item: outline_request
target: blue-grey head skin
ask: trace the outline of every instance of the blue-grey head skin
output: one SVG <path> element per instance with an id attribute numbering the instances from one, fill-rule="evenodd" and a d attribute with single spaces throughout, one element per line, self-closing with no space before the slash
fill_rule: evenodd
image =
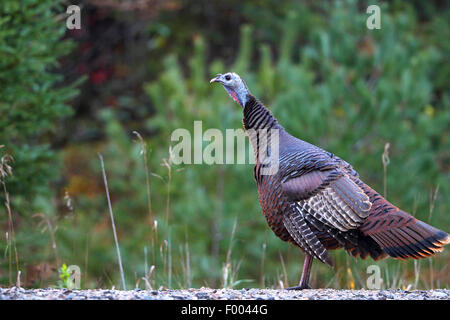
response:
<path id="1" fill-rule="evenodd" d="M 241 107 L 245 107 L 245 105 L 249 97 L 250 93 L 245 83 L 237 73 L 229 72 L 225 74 L 219 74 L 214 78 L 210 80 L 210 83 L 217 82 L 221 83 L 228 93 Z"/>

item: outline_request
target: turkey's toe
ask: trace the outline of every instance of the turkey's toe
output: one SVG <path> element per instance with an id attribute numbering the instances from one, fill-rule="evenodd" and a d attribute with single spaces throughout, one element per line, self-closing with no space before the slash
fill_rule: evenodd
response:
<path id="1" fill-rule="evenodd" d="M 301 284 L 303 285 L 293 286 L 295 287 L 289 287 L 285 289 L 287 290 L 297 290 L 312 289 L 308 284 Z"/>

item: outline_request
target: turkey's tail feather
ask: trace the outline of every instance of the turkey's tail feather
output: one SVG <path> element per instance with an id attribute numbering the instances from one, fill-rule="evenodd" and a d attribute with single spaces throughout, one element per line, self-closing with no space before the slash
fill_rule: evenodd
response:
<path id="1" fill-rule="evenodd" d="M 445 232 L 416 219 L 409 214 L 399 209 L 390 203 L 369 187 L 362 183 L 361 186 L 369 196 L 372 206 L 368 217 L 360 229 L 363 234 L 372 238 L 381 248 L 385 252 L 392 257 L 401 259 L 412 258 L 416 259 L 421 258 L 425 258 L 442 251 L 444 246 L 450 242 L 450 236 Z"/>
<path id="2" fill-rule="evenodd" d="M 384 251 L 392 257 L 401 259 L 412 258 L 416 259 L 421 258 L 425 258 L 443 250 L 443 246 L 450 242 L 450 236 L 446 233 L 431 226 L 421 221 L 417 220 L 412 224 L 379 232 L 371 235 L 371 236 L 380 246 Z"/>

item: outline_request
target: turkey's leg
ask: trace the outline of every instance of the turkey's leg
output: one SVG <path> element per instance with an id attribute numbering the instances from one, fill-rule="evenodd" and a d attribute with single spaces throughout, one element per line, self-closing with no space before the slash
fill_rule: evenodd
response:
<path id="1" fill-rule="evenodd" d="M 312 289 L 309 285 L 309 281 L 311 269 L 312 264 L 314 259 L 311 255 L 307 254 L 306 254 L 304 263 L 300 282 L 298 286 L 292 287 L 287 288 L 287 290 L 295 290 Z"/>

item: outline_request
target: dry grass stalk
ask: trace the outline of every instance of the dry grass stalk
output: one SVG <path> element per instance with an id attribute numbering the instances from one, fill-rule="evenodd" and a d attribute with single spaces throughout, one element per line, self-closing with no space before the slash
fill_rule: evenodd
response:
<path id="1" fill-rule="evenodd" d="M 385 144 L 384 151 L 382 155 L 382 159 L 384 174 L 383 178 L 384 182 L 384 198 L 387 199 L 387 168 L 390 162 L 389 156 L 389 152 L 390 144 L 389 142 Z"/>
<path id="2" fill-rule="evenodd" d="M 172 148 L 170 146 L 169 149 L 169 159 L 163 158 L 163 162 L 162 165 L 166 167 L 168 171 L 167 189 L 166 206 L 165 216 L 166 230 L 166 235 L 167 237 L 169 221 L 170 203 L 171 182 L 172 174 L 173 154 Z"/>
<path id="3" fill-rule="evenodd" d="M 284 280 L 283 282 L 282 280 L 283 284 L 283 288 L 286 287 L 288 287 L 288 277 L 286 268 L 284 260 L 282 255 L 280 251 L 279 253 L 278 251 L 282 267 Z"/>
<path id="4" fill-rule="evenodd" d="M 6 154 L 0 160 L 0 181 L 2 185 L 5 196 L 5 205 L 7 210 L 8 216 L 8 223 L 7 242 L 7 250 L 9 247 L 8 243 L 12 241 L 14 249 L 17 276 L 20 284 L 20 276 L 19 263 L 16 242 L 14 226 L 12 216 L 12 211 L 11 211 L 9 194 L 7 190 L 5 179 L 9 176 L 13 176 L 12 168 L 9 164 L 14 161 L 10 155 Z M 9 281 L 12 286 L 12 272 L 11 274 L 12 266 L 12 259 L 11 250 L 9 250 Z M 5 147 L 2 144 L 0 147 L 1 148 Z"/>
<path id="5" fill-rule="evenodd" d="M 137 137 L 140 143 L 141 147 L 141 153 L 143 156 L 145 172 L 146 180 L 147 203 L 148 208 L 149 220 L 149 221 L 150 226 L 153 222 L 152 210 L 151 203 L 151 198 L 150 181 L 148 164 L 147 153 L 147 145 L 143 138 L 142 137 L 137 131 L 133 131 L 133 132 Z"/>
<path id="6" fill-rule="evenodd" d="M 48 229 L 50 235 L 52 246 L 52 248 L 54 252 L 55 257 L 56 265 L 60 265 L 58 252 L 57 248 L 55 235 L 56 229 L 55 227 L 54 229 L 50 218 L 46 215 L 42 213 L 37 213 L 32 216 L 34 217 L 38 217 L 42 219 L 38 224 L 38 228 L 39 227 L 43 224 L 45 224 L 41 231 L 43 233 Z"/>
<path id="7" fill-rule="evenodd" d="M 101 154 L 98 154 L 101 164 L 102 171 L 105 188 L 110 216 L 113 232 L 116 247 L 119 265 L 122 282 L 122 286 L 124 290 L 126 290 L 126 286 L 125 281 L 124 274 L 120 252 L 116 229 L 114 219 L 111 202 L 109 192 L 106 174 L 104 166 L 104 163 L 103 158 Z"/>

